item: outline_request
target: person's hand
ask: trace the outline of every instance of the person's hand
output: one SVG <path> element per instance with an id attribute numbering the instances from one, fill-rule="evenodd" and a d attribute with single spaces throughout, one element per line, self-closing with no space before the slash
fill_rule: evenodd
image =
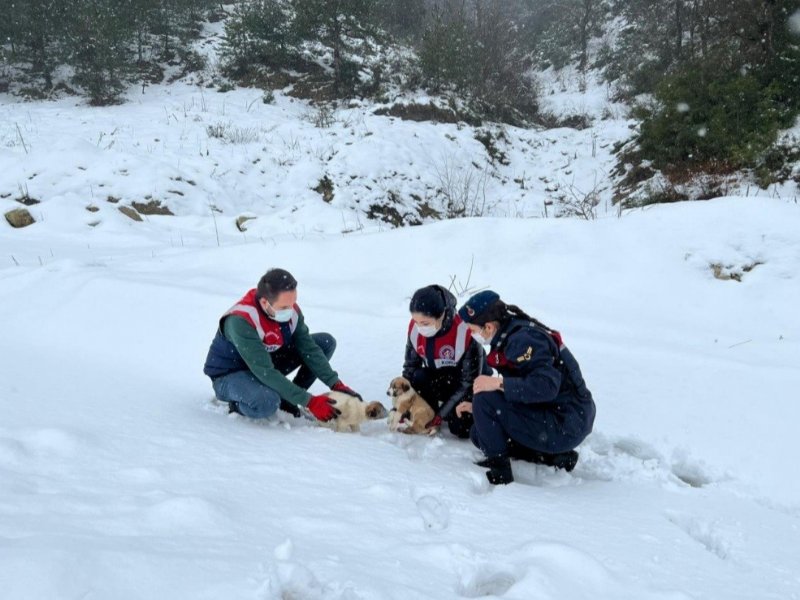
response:
<path id="1" fill-rule="evenodd" d="M 502 379 L 503 378 L 485 375 L 480 375 L 474 380 L 473 387 L 473 393 L 490 392 L 502 389 Z"/>
<path id="2" fill-rule="evenodd" d="M 338 381 L 331 389 L 335 391 L 341 392 L 358 398 L 359 400 L 363 402 L 363 397 L 341 381 Z"/>
<path id="3" fill-rule="evenodd" d="M 307 405 L 308 410 L 320 421 L 328 421 L 336 417 L 341 413 L 338 409 L 334 408 L 335 401 L 326 395 L 322 394 L 320 395 L 312 396 Z"/>
<path id="4" fill-rule="evenodd" d="M 462 417 L 464 413 L 472 413 L 472 402 L 464 401 L 456 405 L 455 412 L 457 417 Z"/>

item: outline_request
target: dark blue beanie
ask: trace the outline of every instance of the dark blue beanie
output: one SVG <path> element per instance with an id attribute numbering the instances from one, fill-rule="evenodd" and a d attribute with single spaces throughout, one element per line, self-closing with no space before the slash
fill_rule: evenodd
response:
<path id="1" fill-rule="evenodd" d="M 489 290 L 485 290 L 475 294 L 467 300 L 467 302 L 459 309 L 458 313 L 462 320 L 467 323 L 472 323 L 491 306 L 501 298 L 496 292 Z"/>

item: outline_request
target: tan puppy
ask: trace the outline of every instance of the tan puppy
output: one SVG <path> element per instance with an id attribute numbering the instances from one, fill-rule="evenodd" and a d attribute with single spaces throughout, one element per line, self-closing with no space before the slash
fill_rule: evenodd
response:
<path id="1" fill-rule="evenodd" d="M 390 413 L 388 422 L 390 430 L 412 434 L 433 433 L 425 426 L 435 417 L 435 413 L 428 403 L 413 389 L 409 381 L 403 377 L 397 377 L 391 380 L 387 394 L 391 397 L 394 410 Z"/>
<path id="2" fill-rule="evenodd" d="M 331 391 L 326 394 L 335 402 L 331 404 L 335 409 L 339 410 L 341 414 L 333 420 L 322 423 L 337 432 L 360 432 L 360 424 L 367 420 L 375 420 L 385 418 L 388 414 L 386 408 L 378 402 L 366 403 L 353 396 L 342 392 Z"/>

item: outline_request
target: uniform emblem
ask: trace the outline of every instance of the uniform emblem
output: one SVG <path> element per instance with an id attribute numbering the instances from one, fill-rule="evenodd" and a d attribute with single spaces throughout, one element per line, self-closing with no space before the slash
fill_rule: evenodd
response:
<path id="1" fill-rule="evenodd" d="M 439 357 L 443 359 L 450 360 L 455 360 L 455 349 L 449 345 L 445 345 L 440 348 L 439 353 Z"/>
<path id="2" fill-rule="evenodd" d="M 281 336 L 273 331 L 267 331 L 264 337 L 264 345 L 266 349 L 270 353 L 275 352 L 281 348 Z"/>
<path id="3" fill-rule="evenodd" d="M 466 307 L 466 311 L 469 316 L 475 316 L 475 311 L 471 306 L 467 305 Z"/>
<path id="4" fill-rule="evenodd" d="M 532 356 L 533 350 L 532 346 L 529 346 L 525 353 L 519 356 L 516 360 L 519 363 L 525 362 L 531 360 Z"/>

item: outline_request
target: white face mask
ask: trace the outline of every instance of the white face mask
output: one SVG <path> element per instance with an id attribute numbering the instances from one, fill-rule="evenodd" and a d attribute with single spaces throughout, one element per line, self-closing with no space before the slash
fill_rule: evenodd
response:
<path id="1" fill-rule="evenodd" d="M 480 329 L 481 333 L 473 332 L 472 337 L 479 343 L 483 345 L 488 345 L 491 343 L 491 339 L 494 337 L 494 333 L 490 333 L 489 338 L 485 338 L 482 334 L 484 330 Z"/>
<path id="2" fill-rule="evenodd" d="M 488 345 L 490 344 L 490 340 L 485 339 L 484 337 L 479 334 L 473 332 L 472 336 L 475 341 L 482 345 Z"/>
<path id="3" fill-rule="evenodd" d="M 294 311 L 293 308 L 289 308 L 277 310 L 273 308 L 274 314 L 271 318 L 279 323 L 283 323 L 288 322 L 292 319 Z"/>
<path id="4" fill-rule="evenodd" d="M 425 326 L 421 325 L 417 325 L 417 329 L 422 336 L 427 338 L 432 337 L 440 330 L 440 326 L 432 325 Z"/>

